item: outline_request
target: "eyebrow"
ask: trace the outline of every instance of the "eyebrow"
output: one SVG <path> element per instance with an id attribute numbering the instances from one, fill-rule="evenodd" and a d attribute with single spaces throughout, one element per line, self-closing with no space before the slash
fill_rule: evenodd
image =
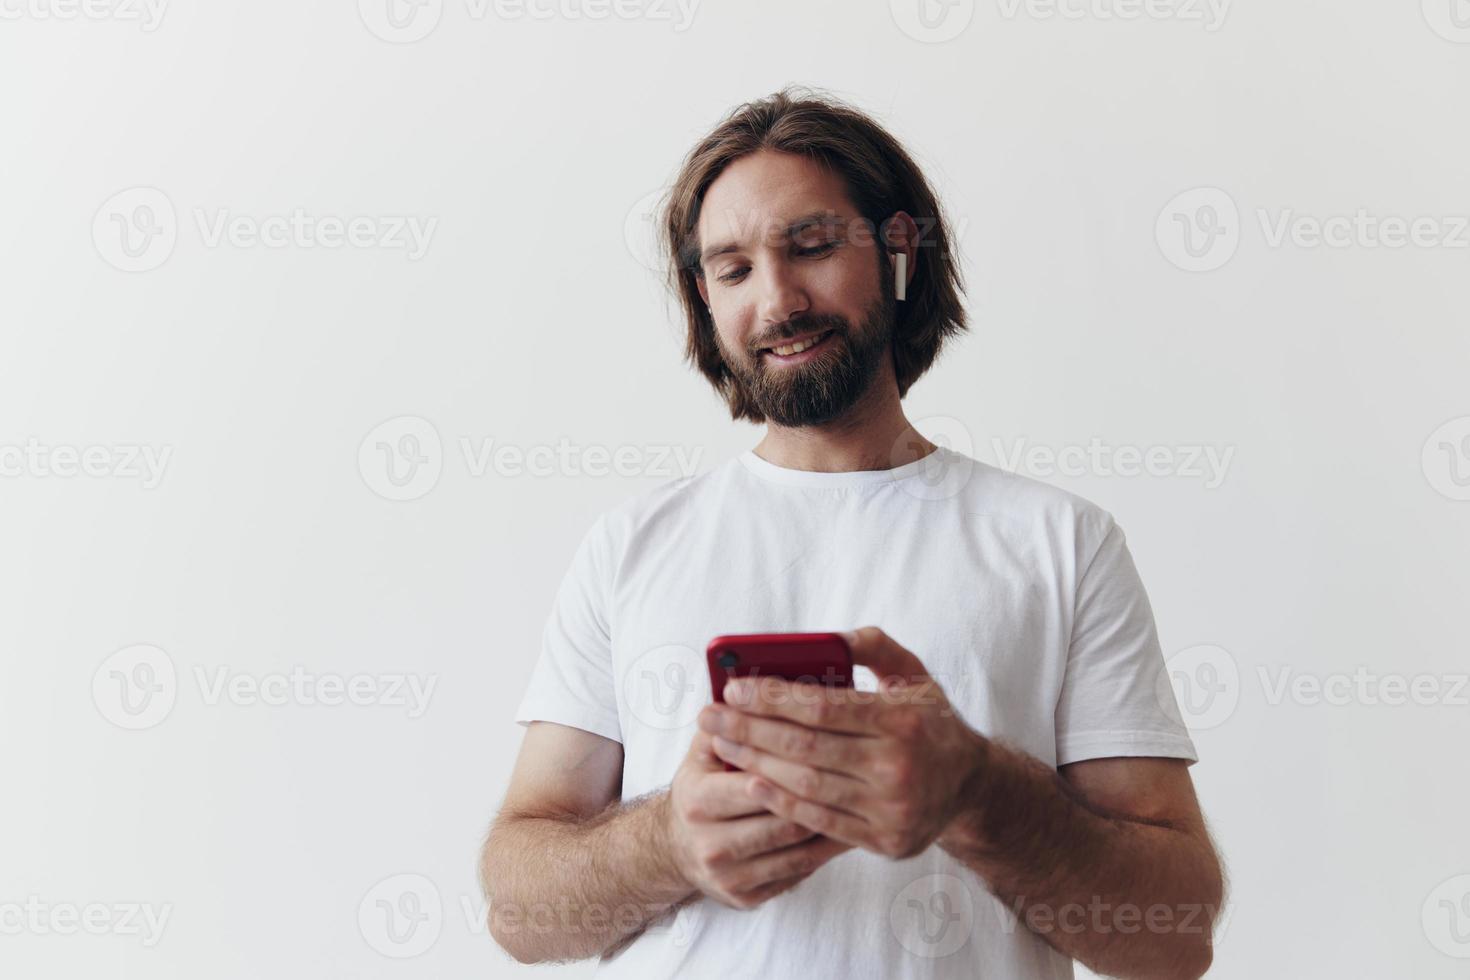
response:
<path id="1" fill-rule="evenodd" d="M 785 228 L 785 235 L 789 238 L 803 230 L 814 225 L 843 222 L 847 220 L 829 209 L 826 209 L 807 213 L 791 221 Z M 737 251 L 741 248 L 741 243 L 733 241 L 728 241 L 716 245 L 712 245 L 702 251 L 698 259 L 701 266 L 717 256 Z"/>

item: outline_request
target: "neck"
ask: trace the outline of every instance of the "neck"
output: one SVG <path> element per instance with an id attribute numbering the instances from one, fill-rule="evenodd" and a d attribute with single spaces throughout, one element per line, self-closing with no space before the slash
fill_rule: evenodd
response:
<path id="1" fill-rule="evenodd" d="M 756 454 L 771 463 L 790 469 L 831 472 L 890 469 L 923 458 L 938 448 L 911 425 L 904 414 L 893 378 L 880 376 L 858 402 L 840 417 L 822 425 L 791 427 L 768 423 L 765 436 L 755 448 Z"/>

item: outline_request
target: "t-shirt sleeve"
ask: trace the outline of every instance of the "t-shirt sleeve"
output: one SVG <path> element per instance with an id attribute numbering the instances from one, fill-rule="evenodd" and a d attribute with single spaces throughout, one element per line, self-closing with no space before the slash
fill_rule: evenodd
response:
<path id="1" fill-rule="evenodd" d="M 610 607 L 612 559 L 605 514 L 584 535 L 560 584 L 553 606 L 544 628 L 540 653 L 526 690 L 515 712 L 515 721 L 525 727 L 533 720 L 549 721 L 582 729 L 619 742 L 623 740 L 618 716 L 612 662 Z"/>
<path id="2" fill-rule="evenodd" d="M 1056 713 L 1057 766 L 1100 757 L 1147 756 L 1182 758 L 1193 764 L 1198 758 L 1167 677 L 1150 603 L 1120 527 L 1108 518 L 1100 546 L 1084 566 L 1077 583 L 1073 626 L 1064 678 Z"/>

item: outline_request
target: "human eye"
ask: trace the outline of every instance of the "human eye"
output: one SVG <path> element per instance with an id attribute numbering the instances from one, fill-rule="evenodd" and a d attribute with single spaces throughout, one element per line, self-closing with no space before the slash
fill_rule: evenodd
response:
<path id="1" fill-rule="evenodd" d="M 795 252 L 802 257 L 820 257 L 833 251 L 842 243 L 838 240 L 830 240 L 809 245 L 795 245 Z M 719 281 L 725 283 L 734 283 L 743 279 L 750 269 L 745 266 L 737 266 L 715 278 Z"/>
<path id="2" fill-rule="evenodd" d="M 803 256 L 810 257 L 820 256 L 829 253 L 837 247 L 838 241 L 832 240 L 805 247 L 798 247 L 798 253 Z"/>

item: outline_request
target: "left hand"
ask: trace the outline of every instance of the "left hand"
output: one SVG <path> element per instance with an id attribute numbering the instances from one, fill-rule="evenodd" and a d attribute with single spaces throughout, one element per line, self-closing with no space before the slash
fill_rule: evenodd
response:
<path id="1" fill-rule="evenodd" d="M 989 742 L 960 719 L 942 690 L 917 657 L 871 625 L 845 634 L 855 663 L 869 667 L 879 679 L 878 692 L 795 683 L 771 676 L 733 680 L 725 686 L 726 705 L 707 705 L 698 717 L 699 727 L 713 735 L 716 755 L 761 779 L 751 780 L 751 794 L 772 812 L 816 832 L 898 860 L 922 853 L 954 821 L 983 765 Z"/>

